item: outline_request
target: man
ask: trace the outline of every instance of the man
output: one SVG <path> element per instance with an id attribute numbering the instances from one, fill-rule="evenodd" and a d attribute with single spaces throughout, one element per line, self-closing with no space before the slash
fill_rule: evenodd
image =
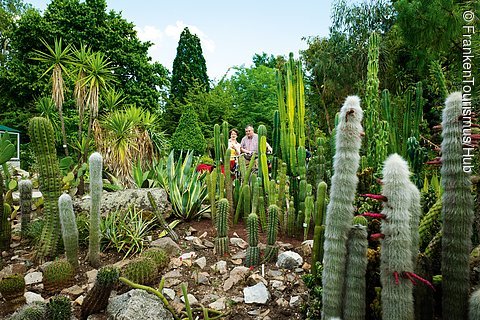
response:
<path id="1" fill-rule="evenodd" d="M 245 157 L 248 161 L 251 157 L 252 153 L 258 153 L 258 135 L 255 133 L 252 125 L 247 125 L 245 128 L 245 135 L 242 139 L 240 145 L 240 149 L 241 153 L 246 153 L 244 154 L 249 155 Z M 267 152 L 271 153 L 273 151 L 272 150 L 271 146 L 267 143 Z"/>

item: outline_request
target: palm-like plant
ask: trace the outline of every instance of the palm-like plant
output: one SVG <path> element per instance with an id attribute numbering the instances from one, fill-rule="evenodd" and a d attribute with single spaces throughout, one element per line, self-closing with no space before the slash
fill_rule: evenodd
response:
<path id="1" fill-rule="evenodd" d="M 41 41 L 47 49 L 47 53 L 39 50 L 35 50 L 35 54 L 32 59 L 49 64 L 49 66 L 46 71 L 42 74 L 42 77 L 51 72 L 52 88 L 52 98 L 58 110 L 61 127 L 61 130 L 63 142 L 63 147 L 67 156 L 68 156 L 68 150 L 66 138 L 65 127 L 63 116 L 63 111 L 64 93 L 65 85 L 63 77 L 63 73 L 68 74 L 67 66 L 69 65 L 70 57 L 71 45 L 67 45 L 65 48 L 62 48 L 62 39 L 55 39 L 53 49 L 43 38 Z"/>
<path id="2" fill-rule="evenodd" d="M 118 90 L 118 91 L 114 88 L 113 87 L 103 92 L 101 104 L 103 109 L 107 112 L 113 111 L 121 107 L 125 99 L 125 98 L 124 94 L 122 90 Z"/>

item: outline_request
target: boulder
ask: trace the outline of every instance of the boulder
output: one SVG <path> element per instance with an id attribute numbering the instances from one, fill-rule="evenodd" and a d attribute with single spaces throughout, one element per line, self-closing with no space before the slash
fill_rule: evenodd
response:
<path id="1" fill-rule="evenodd" d="M 254 303 L 261 304 L 266 304 L 267 302 L 270 298 L 270 294 L 267 288 L 263 282 L 261 282 L 253 286 L 244 288 L 243 290 L 244 296 L 244 300 L 246 304 L 250 304 Z"/>
<path id="2" fill-rule="evenodd" d="M 276 262 L 277 267 L 284 269 L 294 269 L 303 265 L 303 259 L 298 253 L 291 251 L 287 251 L 282 253 L 278 256 L 277 264 Z"/>
<path id="3" fill-rule="evenodd" d="M 111 298 L 107 308 L 107 314 L 109 315 L 109 319 L 116 320 L 133 320 L 156 319 L 163 319 L 168 320 L 173 319 L 172 315 L 164 306 L 163 302 L 157 297 L 143 290 L 135 289 L 127 292 L 127 293 Z"/>
<path id="4" fill-rule="evenodd" d="M 114 192 L 106 192 L 105 190 L 102 194 L 101 205 L 100 209 L 102 214 L 122 208 L 128 208 L 132 203 L 139 209 L 143 209 L 153 211 L 148 200 L 147 192 L 151 192 L 155 200 L 159 210 L 162 214 L 167 216 L 171 214 L 172 208 L 170 203 L 167 199 L 167 194 L 164 189 L 159 188 L 127 189 Z M 81 198 L 76 198 L 74 201 L 74 209 L 77 211 L 90 211 L 90 196 L 86 196 Z"/>

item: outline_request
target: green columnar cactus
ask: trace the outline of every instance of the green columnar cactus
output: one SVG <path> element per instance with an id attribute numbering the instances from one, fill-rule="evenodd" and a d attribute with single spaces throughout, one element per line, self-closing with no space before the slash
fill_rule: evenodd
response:
<path id="1" fill-rule="evenodd" d="M 71 301 L 67 296 L 59 295 L 51 298 L 46 307 L 46 319 L 53 320 L 70 320 L 72 316 Z"/>
<path id="2" fill-rule="evenodd" d="M 158 274 L 158 270 L 157 265 L 153 259 L 148 257 L 139 257 L 129 262 L 121 271 L 122 276 L 128 279 L 133 282 L 140 284 L 148 284 L 154 281 Z"/>
<path id="3" fill-rule="evenodd" d="M 475 290 L 470 297 L 469 302 L 469 318 L 467 318 L 471 320 L 476 319 L 480 319 L 480 289 Z"/>
<path id="4" fill-rule="evenodd" d="M 278 186 L 279 191 L 277 201 L 277 206 L 281 209 L 285 208 L 286 207 L 285 202 L 286 196 L 285 198 L 286 190 L 286 179 L 287 181 L 286 172 L 287 166 L 285 162 L 280 163 L 279 178 L 279 188 Z"/>
<path id="5" fill-rule="evenodd" d="M 307 240 L 310 228 L 310 224 L 312 216 L 312 214 L 314 210 L 314 199 L 312 195 L 306 197 L 305 202 L 305 216 L 303 225 L 304 233 L 304 241 Z"/>
<path id="6" fill-rule="evenodd" d="M 287 220 L 287 224 L 286 228 L 287 232 L 288 235 L 293 236 L 295 231 L 295 219 L 296 217 L 295 212 L 295 208 L 293 200 L 290 200 L 289 202 Z"/>
<path id="7" fill-rule="evenodd" d="M 225 184 L 225 196 L 227 199 L 229 203 L 229 209 L 230 207 L 229 213 L 230 217 L 229 221 L 232 222 L 233 218 L 234 211 L 233 200 L 233 189 L 231 176 L 230 165 L 230 158 L 232 149 L 231 148 L 227 148 L 225 153 L 224 162 Z"/>
<path id="8" fill-rule="evenodd" d="M 344 320 L 365 320 L 366 296 L 366 280 L 365 276 L 368 262 L 367 255 L 368 244 L 367 221 L 364 217 L 356 216 L 354 219 L 353 225 L 347 242 L 347 250 L 348 254 L 346 270 L 346 278 L 349 280 L 345 282 L 345 292 L 343 316 Z"/>
<path id="9" fill-rule="evenodd" d="M 263 187 L 266 194 L 268 194 L 269 182 L 268 170 L 268 166 L 266 152 L 266 138 L 267 137 L 263 136 L 259 138 L 259 162 L 258 160 L 259 166 L 259 176 L 262 180 Z"/>
<path id="10" fill-rule="evenodd" d="M 260 195 L 259 198 L 258 213 L 259 211 L 258 215 L 260 219 L 260 224 L 263 232 L 264 231 L 267 229 L 267 217 L 265 207 L 265 199 L 263 195 Z"/>
<path id="11" fill-rule="evenodd" d="M 436 202 L 430 209 L 423 217 L 420 222 L 419 227 L 419 238 L 420 248 L 424 248 L 427 246 L 431 239 L 438 230 L 434 229 L 435 224 L 440 221 L 442 209 L 442 202 L 440 197 Z"/>
<path id="12" fill-rule="evenodd" d="M 208 195 L 210 203 L 211 213 L 211 217 L 212 221 L 215 221 L 216 208 L 215 203 L 216 197 L 217 177 L 217 170 L 216 168 L 211 172 L 207 172 L 206 179 L 207 183 Z"/>
<path id="13" fill-rule="evenodd" d="M 441 149 L 442 155 L 441 159 L 442 163 L 441 171 L 443 192 L 442 199 L 443 234 L 442 245 L 442 274 L 443 278 L 442 285 L 443 294 L 442 301 L 444 319 L 466 319 L 468 307 L 469 277 L 469 255 L 471 248 L 471 238 L 474 213 L 473 198 L 471 192 L 470 174 L 462 170 L 462 157 L 463 153 L 462 144 L 462 99 L 461 92 L 456 92 L 449 95 L 446 101 L 446 105 L 443 111 L 442 128 L 443 128 Z"/>
<path id="14" fill-rule="evenodd" d="M 278 232 L 278 222 L 279 210 L 278 206 L 274 205 L 270 205 L 268 209 L 268 216 L 267 239 L 267 245 L 265 251 L 265 256 L 264 261 L 271 261 L 277 258 L 278 252 L 278 248 L 276 245 L 277 236 Z"/>
<path id="15" fill-rule="evenodd" d="M 278 110 L 277 109 L 274 113 L 273 129 L 272 138 L 272 150 L 273 154 L 272 167 L 272 178 L 275 179 L 277 178 L 277 173 L 279 161 L 279 156 L 281 156 L 280 151 L 280 115 Z"/>
<path id="16" fill-rule="evenodd" d="M 317 191 L 317 198 L 315 206 L 314 219 L 315 224 L 314 231 L 314 235 L 312 253 L 312 266 L 316 266 L 316 262 L 322 262 L 323 258 L 324 233 L 325 231 L 324 221 L 326 206 L 326 200 L 327 184 L 323 181 L 318 184 Z M 312 274 L 316 275 L 317 268 L 312 268 Z"/>
<path id="17" fill-rule="evenodd" d="M 41 261 L 45 260 L 48 256 L 53 257 L 56 253 L 57 247 L 60 237 L 60 222 L 57 201 L 61 194 L 61 182 L 59 164 L 56 154 L 54 133 L 53 128 L 49 120 L 39 117 L 35 117 L 30 120 L 29 127 L 29 133 L 33 149 L 36 157 L 39 176 L 40 191 L 42 192 L 44 200 L 44 210 L 45 224 L 43 228 L 37 253 L 37 258 Z"/>
<path id="18" fill-rule="evenodd" d="M 167 232 L 169 237 L 176 242 L 178 242 L 179 238 L 177 234 L 170 226 L 166 221 L 159 209 L 151 192 L 149 190 L 147 193 L 148 200 L 156 217 L 163 229 Z"/>
<path id="19" fill-rule="evenodd" d="M 21 232 L 23 236 L 27 229 L 30 222 L 30 218 L 32 202 L 32 184 L 31 180 L 22 180 L 18 182 L 18 187 L 20 195 L 20 200 L 21 222 Z"/>
<path id="20" fill-rule="evenodd" d="M 251 212 L 253 213 L 257 213 L 258 209 L 258 199 L 260 191 L 259 190 L 261 182 L 261 178 L 260 177 L 256 177 L 258 178 L 253 182 L 252 195 L 252 201 Z"/>
<path id="21" fill-rule="evenodd" d="M 442 67 L 439 61 L 435 60 L 431 62 L 430 69 L 435 78 L 435 83 L 438 89 L 439 94 L 441 98 L 441 99 L 445 99 L 447 97 L 448 93 L 445 76 L 443 72 Z"/>
<path id="22" fill-rule="evenodd" d="M 142 257 L 145 257 L 153 259 L 157 266 L 158 271 L 161 271 L 167 267 L 170 260 L 169 256 L 165 250 L 161 248 L 153 247 L 142 252 Z"/>
<path id="23" fill-rule="evenodd" d="M 416 265 L 417 257 L 419 253 L 419 225 L 420 217 L 422 214 L 421 197 L 420 192 L 414 183 L 410 183 L 410 189 L 411 201 L 409 209 L 410 217 L 411 242 L 412 263 L 414 270 Z"/>
<path id="24" fill-rule="evenodd" d="M 381 294 L 382 302 L 383 320 L 389 320 L 414 319 L 414 313 L 412 283 L 405 275 L 414 271 L 413 266 L 411 249 L 412 247 L 410 214 L 409 210 L 412 197 L 410 175 L 407 163 L 397 154 L 393 154 L 385 161 L 383 169 L 383 188 L 382 193 L 388 200 L 382 212 L 386 218 L 382 223 L 381 230 L 385 237 L 381 245 L 381 254 L 380 277 L 382 285 L 382 290 Z"/>
<path id="25" fill-rule="evenodd" d="M 221 134 L 222 152 L 226 151 L 227 147 L 228 149 L 229 133 L 229 125 L 227 121 L 223 121 L 222 123 Z"/>
<path id="26" fill-rule="evenodd" d="M 243 218 L 245 218 L 252 212 L 251 209 L 251 191 L 249 186 L 248 185 L 242 190 L 244 194 L 243 197 Z"/>
<path id="27" fill-rule="evenodd" d="M 360 160 L 359 151 L 361 144 L 362 127 L 361 122 L 363 115 L 359 98 L 355 96 L 349 96 L 340 111 L 340 121 L 336 129 L 336 153 L 334 159 L 334 173 L 330 194 L 330 201 L 327 208 L 324 250 L 324 266 L 322 278 L 323 286 L 323 314 L 326 319 L 342 316 L 342 301 L 345 275 L 346 247 L 346 242 L 351 226 L 354 209 L 353 203 L 358 182 L 357 172 Z"/>
<path id="28" fill-rule="evenodd" d="M 96 152 L 90 156 L 89 161 L 90 183 L 91 208 L 90 211 L 90 220 L 89 247 L 87 259 L 93 267 L 98 267 L 100 264 L 100 258 L 99 254 L 100 250 L 100 241 L 101 237 L 100 230 L 100 215 L 101 199 L 103 187 L 102 174 L 103 159 L 100 153 Z"/>
<path id="29" fill-rule="evenodd" d="M 249 246 L 247 249 L 245 263 L 247 267 L 254 266 L 259 264 L 260 252 L 258 245 L 259 221 L 258 217 L 255 213 L 251 213 L 247 219 L 247 224 L 248 242 Z"/>
<path id="30" fill-rule="evenodd" d="M 304 146 L 299 146 L 297 151 L 298 167 L 298 172 L 301 180 L 302 179 L 306 179 L 306 150 Z"/>
<path id="31" fill-rule="evenodd" d="M 219 124 L 215 124 L 214 127 L 214 142 L 215 160 L 215 164 L 217 168 L 220 168 L 221 162 L 221 154 L 222 156 L 221 147 L 220 127 L 220 125 Z"/>
<path id="32" fill-rule="evenodd" d="M 218 186 L 219 184 L 218 190 L 219 194 L 219 198 L 224 198 L 225 196 L 225 175 L 220 172 L 219 171 L 218 178 Z"/>
<path id="33" fill-rule="evenodd" d="M 115 286 L 118 280 L 119 276 L 119 268 L 111 266 L 102 267 L 98 272 L 95 283 L 93 287 L 87 294 L 81 306 L 81 319 L 86 320 L 89 315 L 97 313 L 106 308 L 108 304 L 108 300 L 110 296 L 111 292 Z"/>
<path id="34" fill-rule="evenodd" d="M 45 290 L 52 292 L 58 292 L 67 287 L 71 286 L 73 282 L 75 273 L 74 269 L 70 263 L 66 260 L 61 259 L 52 262 L 45 267 L 43 271 L 43 282 Z"/>
<path id="35" fill-rule="evenodd" d="M 296 220 L 295 233 L 298 233 L 302 228 L 305 218 L 305 201 L 307 194 L 307 182 L 305 179 L 301 179 L 299 184 L 298 193 L 298 203 Z"/>
<path id="36" fill-rule="evenodd" d="M 62 194 L 59 199 L 58 202 L 60 217 L 62 236 L 64 245 L 67 259 L 75 270 L 78 266 L 78 245 L 79 233 L 77 228 L 75 215 L 73 210 L 73 206 L 71 197 L 67 194 Z"/>
<path id="37" fill-rule="evenodd" d="M 217 235 L 214 245 L 215 253 L 221 256 L 229 252 L 228 226 L 228 220 L 229 204 L 227 199 L 223 198 L 218 201 L 217 206 L 216 227 L 217 231 Z"/>
<path id="38" fill-rule="evenodd" d="M 7 202 L 3 203 L 3 209 L 1 213 L 0 226 L 0 249 L 1 251 L 10 249 L 11 235 L 11 225 L 10 218 L 12 210 L 11 211 L 11 207 Z"/>

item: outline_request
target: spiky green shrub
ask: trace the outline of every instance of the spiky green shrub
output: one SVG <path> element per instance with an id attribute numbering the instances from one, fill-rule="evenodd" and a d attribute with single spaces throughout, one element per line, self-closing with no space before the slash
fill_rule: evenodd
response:
<path id="1" fill-rule="evenodd" d="M 106 308 L 108 304 L 108 300 L 110 296 L 111 292 L 115 286 L 118 280 L 119 276 L 119 268 L 112 266 L 107 266 L 102 268 L 98 271 L 95 283 L 93 287 L 87 294 L 81 306 L 81 319 L 87 319 L 89 315 L 97 313 Z"/>
<path id="2" fill-rule="evenodd" d="M 67 260 L 74 268 L 78 268 L 78 232 L 75 215 L 73 211 L 73 205 L 71 197 L 67 194 L 63 194 L 58 201 L 60 217 L 62 236 Z"/>
<path id="3" fill-rule="evenodd" d="M 31 180 L 22 180 L 18 182 L 18 187 L 20 195 L 20 200 L 21 222 L 21 231 L 22 235 L 25 235 L 27 229 L 30 222 L 30 218 L 32 202 L 32 184 Z"/>
<path id="4" fill-rule="evenodd" d="M 264 261 L 271 261 L 277 258 L 278 252 L 278 248 L 276 245 L 276 241 L 277 239 L 279 222 L 278 218 L 280 210 L 277 205 L 270 205 L 268 209 L 268 214 L 267 237 L 267 245 L 265 251 L 265 256 Z"/>
<path id="5" fill-rule="evenodd" d="M 70 320 L 72 316 L 71 300 L 67 296 L 60 295 L 52 297 L 46 306 L 46 319 L 53 320 Z"/>
<path id="6" fill-rule="evenodd" d="M 144 257 L 140 257 L 131 261 L 125 266 L 121 272 L 122 276 L 136 283 L 141 284 L 148 284 L 152 282 L 156 277 L 158 273 L 157 270 L 157 265 L 152 258 Z"/>
<path id="7" fill-rule="evenodd" d="M 5 300 L 9 301 L 24 295 L 25 287 L 25 281 L 23 276 L 19 274 L 14 274 L 4 277 L 0 282 L 0 292 Z"/>
<path id="8" fill-rule="evenodd" d="M 366 280 L 365 276 L 368 262 L 367 255 L 368 244 L 367 221 L 364 217 L 358 216 L 354 218 L 353 224 L 347 243 L 347 250 L 348 254 L 346 270 L 346 277 L 348 280 L 345 284 L 345 291 L 343 317 L 344 320 L 365 320 L 366 296 Z"/>
<path id="9" fill-rule="evenodd" d="M 229 252 L 229 246 L 228 233 L 227 235 L 228 229 L 228 225 L 229 203 L 226 198 L 223 198 L 218 201 L 217 205 L 216 216 L 216 221 L 215 226 L 216 224 L 217 235 L 214 245 L 215 253 L 219 255 L 223 255 Z"/>
<path id="10" fill-rule="evenodd" d="M 99 255 L 100 251 L 100 241 L 101 237 L 100 226 L 100 215 L 101 197 L 103 189 L 102 171 L 103 163 L 103 159 L 100 153 L 96 152 L 89 157 L 90 183 L 90 188 L 91 204 L 90 217 L 89 240 L 89 247 L 87 259 L 93 267 L 98 267 L 100 263 L 100 259 Z"/>
<path id="11" fill-rule="evenodd" d="M 40 191 L 42 192 L 44 200 L 44 207 L 43 211 L 45 219 L 45 224 L 43 228 L 37 253 L 37 258 L 42 262 L 48 257 L 55 256 L 60 236 L 60 221 L 57 201 L 61 194 L 61 182 L 59 164 L 56 153 L 54 133 L 53 128 L 49 120 L 41 117 L 35 117 L 30 120 L 29 127 L 29 133 L 32 145 L 36 158 L 37 167 L 39 171 L 39 177 Z"/>
<path id="12" fill-rule="evenodd" d="M 43 282 L 45 290 L 52 292 L 59 292 L 64 288 L 69 287 L 73 283 L 75 271 L 71 264 L 67 260 L 61 259 L 50 263 L 44 268 L 43 273 Z"/>
<path id="13" fill-rule="evenodd" d="M 359 166 L 362 128 L 361 123 L 363 115 L 359 98 L 355 96 L 349 96 L 340 110 L 339 122 L 336 128 L 335 142 L 334 171 L 330 193 L 330 201 L 327 208 L 324 250 L 324 266 L 322 279 L 323 283 L 323 313 L 326 318 L 342 317 L 342 310 L 343 292 L 345 277 L 346 253 L 347 255 L 346 241 L 352 222 L 354 209 L 353 205 L 358 179 L 356 173 Z"/>
<path id="14" fill-rule="evenodd" d="M 468 307 L 468 293 L 470 288 L 469 277 L 469 256 L 471 248 L 471 238 L 474 213 L 473 199 L 471 191 L 470 173 L 463 170 L 462 165 L 462 159 L 464 152 L 462 145 L 462 92 L 456 92 L 449 95 L 446 101 L 446 105 L 443 111 L 442 128 L 443 128 L 441 149 L 442 153 L 441 159 L 442 163 L 441 171 L 443 192 L 442 199 L 443 234 L 442 245 L 442 258 L 441 262 L 443 279 L 442 286 L 443 294 L 442 298 L 443 314 L 444 319 L 466 319 Z"/>
<path id="15" fill-rule="evenodd" d="M 260 252 L 258 245 L 259 222 L 259 218 L 255 213 L 251 213 L 247 219 L 247 227 L 248 241 L 249 247 L 247 248 L 246 255 L 245 263 L 247 267 L 254 266 L 259 264 Z"/>
<path id="16" fill-rule="evenodd" d="M 153 247 L 142 252 L 142 256 L 144 257 L 151 258 L 156 263 L 158 271 L 160 271 L 167 267 L 170 260 L 169 256 L 165 250 L 161 248 Z"/>
<path id="17" fill-rule="evenodd" d="M 186 107 L 179 121 L 177 128 L 172 136 L 171 143 L 172 149 L 177 150 L 191 150 L 197 155 L 201 155 L 204 153 L 206 145 L 205 139 L 199 125 L 198 116 L 193 108 L 189 107 Z"/>
<path id="18" fill-rule="evenodd" d="M 9 319 L 10 320 L 43 320 L 45 319 L 46 307 L 46 303 L 38 301 L 35 301 L 32 303 L 24 306 L 12 315 Z"/>

